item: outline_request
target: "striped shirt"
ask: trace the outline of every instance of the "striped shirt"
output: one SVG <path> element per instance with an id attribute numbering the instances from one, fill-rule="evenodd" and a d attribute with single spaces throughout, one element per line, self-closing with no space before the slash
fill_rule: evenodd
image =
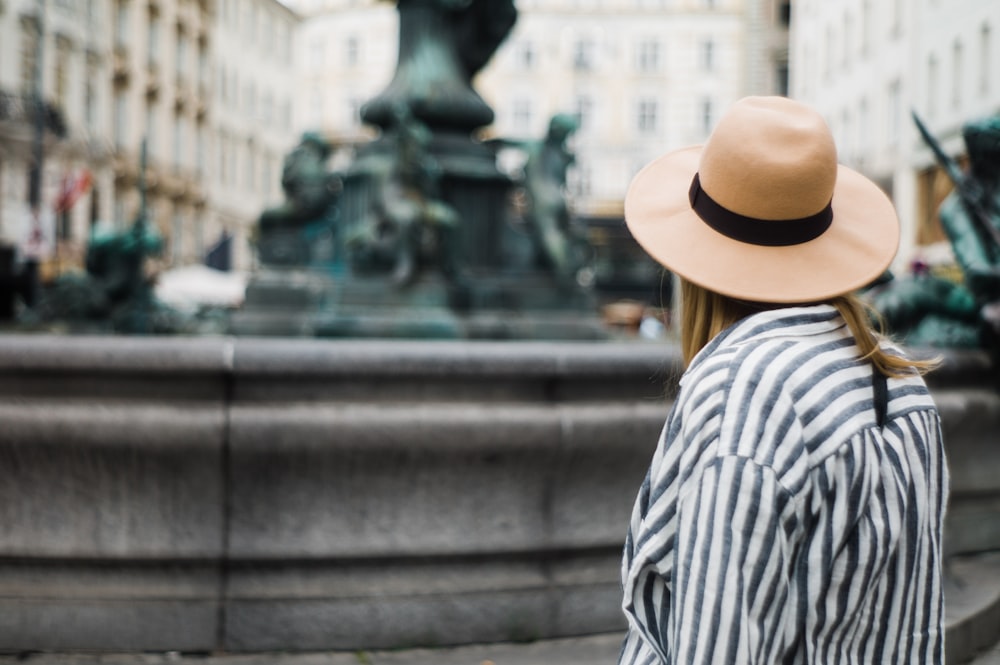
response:
<path id="1" fill-rule="evenodd" d="M 920 376 L 888 380 L 888 416 L 882 429 L 876 423 L 871 365 L 863 361 L 842 318 L 833 306 L 819 305 L 756 313 L 722 332 L 697 355 L 685 373 L 633 511 L 623 559 L 624 610 L 629 624 L 619 663 L 714 664 L 939 664 L 943 662 L 941 535 L 947 483 L 938 412 Z"/>

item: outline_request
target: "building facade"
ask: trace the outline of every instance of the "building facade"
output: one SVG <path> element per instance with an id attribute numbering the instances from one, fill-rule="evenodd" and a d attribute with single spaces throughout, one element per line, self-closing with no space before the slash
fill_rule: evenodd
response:
<path id="1" fill-rule="evenodd" d="M 114 53 L 110 132 L 115 149 L 113 222 L 119 227 L 132 223 L 140 213 L 140 174 L 145 177 L 147 221 L 157 227 L 166 240 L 165 261 L 171 264 L 194 259 L 202 247 L 208 197 L 205 179 L 209 137 L 211 8 L 207 0 L 113 0 L 110 6 Z M 145 173 L 141 172 L 145 145 Z"/>
<path id="2" fill-rule="evenodd" d="M 282 201 L 281 168 L 283 158 L 297 142 L 293 118 L 296 92 L 294 38 L 299 22 L 298 16 L 277 0 L 215 0 L 215 18 L 212 33 L 212 106 L 208 123 L 212 139 L 212 154 L 208 157 L 204 179 L 208 192 L 208 213 L 203 241 L 231 236 L 234 265 L 244 269 L 251 267 L 254 260 L 252 238 L 257 218 L 264 209 Z"/>
<path id="3" fill-rule="evenodd" d="M 110 216 L 114 194 L 114 150 L 106 122 L 112 84 L 113 56 L 106 3 L 101 0 L 23 0 L 0 3 L 0 201 L 0 244 L 47 261 L 42 266 L 51 272 L 63 264 L 79 263 L 91 227 Z M 39 124 L 33 110 L 36 94 L 44 101 L 44 120 Z M 36 169 L 41 183 L 36 195 L 32 197 L 29 184 Z"/>
<path id="4" fill-rule="evenodd" d="M 904 272 L 912 259 L 938 261 L 948 248 L 936 220 L 936 208 L 951 186 L 917 131 L 911 113 L 915 111 L 951 155 L 960 159 L 964 151 L 960 127 L 968 120 L 1000 112 L 1000 71 L 996 41 L 1000 23 L 1000 3 L 971 0 L 797 0 L 794 6 L 790 39 L 791 63 L 790 94 L 815 106 L 825 115 L 834 132 L 841 160 L 877 181 L 893 197 L 903 225 L 903 240 L 895 268 Z"/>
<path id="5" fill-rule="evenodd" d="M 44 135 L 39 219 L 45 240 L 41 254 L 47 274 L 80 267 L 91 230 L 103 225 L 124 229 L 138 217 L 141 201 L 139 185 L 145 147 L 146 214 L 166 240 L 160 267 L 203 262 L 206 252 L 225 235 L 231 238 L 231 264 L 238 269 L 250 268 L 252 257 L 250 242 L 255 220 L 264 208 L 281 201 L 280 168 L 283 155 L 295 144 L 292 116 L 294 88 L 292 42 L 299 17 L 277 0 L 14 0 L 0 5 L 0 242 L 25 250 L 34 223 L 29 204 L 28 183 L 37 151 L 37 130 L 29 107 L 36 86 L 63 131 L 48 128 Z"/>
<path id="6" fill-rule="evenodd" d="M 519 17 L 512 32 L 473 84 L 495 112 L 495 123 L 484 130 L 484 137 L 529 141 L 543 138 L 550 118 L 557 113 L 574 114 L 580 126 L 572 142 L 577 161 L 569 182 L 578 215 L 620 217 L 622 200 L 630 178 L 644 164 L 667 149 L 703 141 L 726 106 L 745 94 L 781 92 L 787 67 L 787 3 L 770 0 L 522 0 L 517 3 Z M 289 0 L 305 18 L 299 34 L 300 90 L 296 126 L 319 129 L 334 137 L 353 140 L 366 135 L 357 110 L 389 83 L 396 61 L 397 18 L 393 3 L 370 0 Z"/>

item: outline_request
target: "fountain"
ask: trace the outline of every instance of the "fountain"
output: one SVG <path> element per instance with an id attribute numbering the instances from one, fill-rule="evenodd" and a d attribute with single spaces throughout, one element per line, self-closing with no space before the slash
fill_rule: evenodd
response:
<path id="1" fill-rule="evenodd" d="M 556 117 L 545 140 L 530 150 L 544 177 L 524 190 L 547 205 L 530 208 L 523 233 L 509 224 L 511 182 L 495 168 L 491 149 L 470 135 L 492 115 L 468 84 L 469 75 L 510 25 L 509 2 L 399 1 L 404 39 L 398 76 L 364 113 L 384 131 L 342 175 L 324 171 L 322 138 L 307 134 L 289 169 L 288 202 L 262 215 L 256 240 L 262 268 L 251 291 L 264 318 L 233 321 L 267 336 L 4 335 L 0 357 L 0 650 L 32 658 L 31 652 L 134 652 L 277 654 L 290 651 L 343 650 L 367 661 L 364 651 L 622 633 L 619 567 L 627 520 L 683 368 L 676 345 L 635 340 L 589 341 L 588 294 L 575 279 L 577 241 L 565 228 L 564 209 L 548 188 L 566 163 L 563 141 L 573 124 Z M 960 662 L 993 639 L 1000 602 L 1000 560 L 979 555 L 1000 550 L 1000 449 L 994 441 L 1000 418 L 995 366 L 982 351 L 946 350 L 944 367 L 928 377 L 942 414 L 951 478 L 945 552 L 956 584 L 948 590 L 948 662 Z M 479 25 L 494 11 L 492 38 L 470 37 L 456 26 Z M 466 41 L 483 46 L 477 57 L 458 58 Z M 316 339 L 366 334 L 383 339 Z M 442 69 L 413 68 L 425 57 Z M 445 104 L 424 92 L 448 90 Z"/>
<path id="2" fill-rule="evenodd" d="M 400 0 L 399 64 L 388 87 L 362 108 L 362 120 L 379 128 L 380 138 L 361 148 L 345 173 L 323 175 L 336 183 L 325 207 L 297 218 L 266 213 L 259 222 L 259 253 L 264 270 L 249 285 L 245 309 L 232 318 L 236 334 L 304 334 L 317 337 L 499 339 L 602 339 L 608 335 L 597 317 L 595 298 L 585 285 L 590 251 L 568 215 L 564 180 L 572 157 L 565 144 L 576 125 L 566 116 L 555 116 L 548 137 L 530 149 L 525 182 L 515 182 L 497 168 L 497 148 L 504 143 L 478 141 L 474 132 L 493 121 L 493 112 L 470 83 L 508 33 L 517 17 L 513 2 L 451 2 L 443 0 Z M 529 208 L 520 216 L 510 203 L 515 190 L 523 190 Z M 274 256 L 278 225 L 285 229 L 288 252 Z M 310 228 L 328 251 L 321 257 L 303 234 Z M 324 191 L 320 174 L 313 174 L 319 191 Z"/>

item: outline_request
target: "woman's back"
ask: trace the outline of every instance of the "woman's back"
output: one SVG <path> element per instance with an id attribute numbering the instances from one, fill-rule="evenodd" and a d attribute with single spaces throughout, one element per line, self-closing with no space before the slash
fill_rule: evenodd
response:
<path id="1" fill-rule="evenodd" d="M 772 310 L 748 317 L 713 339 L 690 364 L 634 510 L 623 563 L 624 606 L 631 625 L 621 662 L 714 663 L 941 663 L 943 656 L 941 625 L 940 534 L 947 483 L 937 411 L 919 375 L 888 381 L 888 416 L 883 428 L 877 423 L 872 366 L 862 359 L 838 310 L 826 305 Z"/>

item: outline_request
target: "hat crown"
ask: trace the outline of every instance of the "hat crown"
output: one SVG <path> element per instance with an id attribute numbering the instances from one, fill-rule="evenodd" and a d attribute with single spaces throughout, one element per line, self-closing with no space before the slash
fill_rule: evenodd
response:
<path id="1" fill-rule="evenodd" d="M 700 186 L 721 206 L 746 217 L 767 220 L 791 220 L 808 217 L 821 211 L 830 203 L 836 183 L 838 167 L 836 148 L 831 132 L 820 114 L 809 107 L 790 99 L 777 97 L 748 97 L 739 101 L 721 118 L 703 150 L 699 167 Z"/>

